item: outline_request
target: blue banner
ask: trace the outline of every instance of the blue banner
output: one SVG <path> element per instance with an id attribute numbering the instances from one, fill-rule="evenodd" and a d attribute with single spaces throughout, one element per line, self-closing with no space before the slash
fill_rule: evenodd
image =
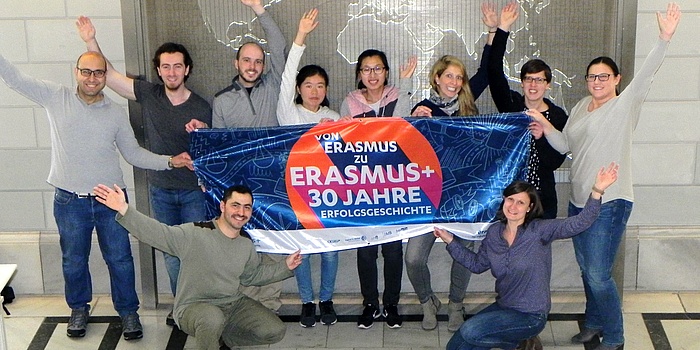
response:
<path id="1" fill-rule="evenodd" d="M 529 148 L 528 118 L 523 112 L 453 118 L 365 118 L 348 121 L 266 128 L 224 129 L 206 129 L 193 132 L 191 138 L 191 155 L 194 159 L 195 171 L 210 195 L 212 216 L 218 215 L 218 202 L 226 188 L 235 184 L 247 184 L 254 193 L 253 214 L 247 228 L 260 252 L 290 252 L 300 249 L 305 253 L 353 248 L 411 237 L 432 231 L 434 226 L 441 226 L 467 239 L 479 239 L 499 208 L 503 188 L 515 179 L 524 179 Z"/>

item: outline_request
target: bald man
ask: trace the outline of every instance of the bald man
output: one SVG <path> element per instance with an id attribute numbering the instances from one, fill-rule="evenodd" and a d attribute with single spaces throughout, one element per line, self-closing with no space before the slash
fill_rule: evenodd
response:
<path id="1" fill-rule="evenodd" d="M 74 72 L 77 89 L 47 81 L 34 79 L 22 73 L 0 54 L 0 77 L 8 86 L 46 109 L 51 132 L 51 167 L 47 182 L 55 187 L 54 204 L 54 215 L 59 232 L 66 301 L 72 311 L 67 330 L 68 337 L 85 337 L 92 295 L 91 277 L 88 264 L 93 230 L 96 232 L 103 258 L 108 266 L 113 304 L 122 321 L 124 339 L 129 340 L 141 338 L 143 334 L 138 312 L 139 300 L 136 293 L 134 265 L 127 231 L 115 221 L 115 212 L 97 201 L 91 190 L 99 183 L 115 184 L 124 190 L 125 184 L 120 166 L 119 153 L 131 164 L 144 169 L 164 170 L 193 165 L 189 156 L 186 152 L 175 156 L 154 154 L 138 146 L 124 109 L 102 93 L 106 83 L 106 61 L 99 52 L 86 52 L 78 58 Z"/>

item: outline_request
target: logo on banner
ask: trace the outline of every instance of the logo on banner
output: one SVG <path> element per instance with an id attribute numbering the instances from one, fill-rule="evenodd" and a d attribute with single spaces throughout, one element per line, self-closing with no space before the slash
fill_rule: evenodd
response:
<path id="1" fill-rule="evenodd" d="M 438 209 L 442 193 L 442 174 L 439 161 L 432 147 L 426 138 L 408 122 L 401 118 L 367 118 L 346 122 L 324 123 L 315 126 L 302 135 L 290 150 L 285 171 L 285 183 L 291 206 L 300 223 L 307 229 L 352 226 L 391 225 L 430 222 Z"/>

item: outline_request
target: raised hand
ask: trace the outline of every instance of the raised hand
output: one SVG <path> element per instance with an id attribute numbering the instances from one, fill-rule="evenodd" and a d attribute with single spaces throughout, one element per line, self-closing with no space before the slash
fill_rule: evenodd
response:
<path id="1" fill-rule="evenodd" d="M 314 8 L 304 14 L 301 19 L 299 23 L 298 31 L 302 33 L 307 34 L 314 30 L 317 27 L 318 23 L 316 20 L 318 14 L 318 10 Z"/>
<path id="2" fill-rule="evenodd" d="M 509 32 L 512 25 L 517 19 L 519 15 L 518 8 L 518 2 L 511 2 L 502 8 L 499 22 L 498 27 L 504 31 Z"/>
<path id="3" fill-rule="evenodd" d="M 400 79 L 402 79 L 411 78 L 417 66 L 417 58 L 414 54 L 414 56 L 410 56 L 406 63 L 401 65 L 400 68 Z"/>
<path id="4" fill-rule="evenodd" d="M 84 16 L 80 16 L 76 21 L 76 27 L 80 36 L 83 41 L 87 43 L 95 39 L 96 31 L 94 26 L 89 18 Z"/>
<path id="5" fill-rule="evenodd" d="M 659 12 L 657 12 L 657 19 L 659 27 L 660 33 L 660 38 L 665 41 L 670 41 L 676 30 L 678 24 L 680 20 L 681 14 L 680 8 L 678 4 L 672 2 L 668 4 L 665 17 Z"/>
<path id="6" fill-rule="evenodd" d="M 482 3 L 481 7 L 482 15 L 482 22 L 491 30 L 495 30 L 499 24 L 499 20 L 495 4 L 486 2 L 488 3 Z"/>
<path id="7" fill-rule="evenodd" d="M 120 187 L 116 185 L 113 185 L 113 189 L 103 184 L 100 184 L 93 188 L 93 192 L 95 195 L 97 201 L 105 205 L 111 209 L 116 211 L 123 215 L 125 214 L 128 207 L 125 195 Z"/>
<path id="8" fill-rule="evenodd" d="M 262 14 L 265 10 L 263 5 L 262 4 L 262 0 L 240 0 L 242 4 L 249 7 L 258 15 Z"/>

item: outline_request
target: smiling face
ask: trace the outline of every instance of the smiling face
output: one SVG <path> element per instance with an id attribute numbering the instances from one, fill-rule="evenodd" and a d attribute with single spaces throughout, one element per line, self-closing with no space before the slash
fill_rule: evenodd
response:
<path id="1" fill-rule="evenodd" d="M 264 70 L 264 53 L 262 49 L 259 45 L 253 43 L 249 43 L 244 45 L 239 49 L 238 58 L 234 61 L 234 65 L 239 74 L 239 82 L 245 87 L 252 87 L 259 80 L 261 75 Z"/>
<path id="2" fill-rule="evenodd" d="M 523 93 L 525 99 L 534 104 L 538 103 L 542 101 L 547 91 L 550 87 L 550 83 L 547 81 L 545 71 L 541 71 L 536 73 L 527 73 L 521 80 L 521 85 Z"/>
<path id="3" fill-rule="evenodd" d="M 160 54 L 160 64 L 157 68 L 158 75 L 159 75 L 165 84 L 166 88 L 170 90 L 177 90 L 184 86 L 185 77 L 189 74 L 189 67 L 185 66 L 185 61 L 184 56 L 181 52 L 166 53 L 168 52 Z"/>
<path id="4" fill-rule="evenodd" d="M 383 89 L 388 76 L 388 72 L 382 60 L 379 56 L 370 56 L 363 59 L 360 63 L 360 78 L 365 87 L 369 90 L 378 90 Z M 365 74 L 361 71 L 369 69 L 369 74 Z"/>
<path id="5" fill-rule="evenodd" d="M 589 92 L 594 100 L 605 102 L 605 101 L 609 100 L 617 95 L 616 88 L 619 84 L 621 79 L 621 75 L 616 75 L 611 67 L 603 63 L 598 63 L 590 66 L 587 73 L 589 76 L 593 75 L 597 76 L 591 81 L 587 81 L 587 87 Z M 610 75 L 607 81 L 601 81 L 600 76 L 602 74 L 608 74 Z"/>
<path id="6" fill-rule="evenodd" d="M 297 87 L 297 91 L 301 97 L 302 101 L 302 106 L 308 110 L 314 112 L 318 111 L 322 102 L 324 101 L 327 90 L 327 84 L 325 79 L 321 75 L 317 74 L 305 78 L 301 85 Z"/>
<path id="7" fill-rule="evenodd" d="M 441 74 L 434 79 L 437 86 L 439 95 L 444 99 L 452 99 L 460 92 L 465 82 L 465 73 L 458 67 L 454 65 L 449 65 Z"/>
<path id="8" fill-rule="evenodd" d="M 220 226 L 223 225 L 227 228 L 236 231 L 240 231 L 243 226 L 249 221 L 252 214 L 252 206 L 253 202 L 251 194 L 245 194 L 236 192 L 232 192 L 231 196 L 226 201 L 222 201 L 220 204 L 221 215 L 218 221 Z"/>
<path id="9" fill-rule="evenodd" d="M 526 215 L 530 210 L 532 206 L 531 203 L 530 198 L 527 192 L 518 192 L 520 193 L 513 194 L 504 198 L 503 203 L 503 213 L 509 224 L 510 223 L 514 223 L 520 225 L 524 223 Z"/>
<path id="10" fill-rule="evenodd" d="M 87 52 L 80 57 L 75 68 L 75 77 L 77 84 L 77 90 L 80 98 L 89 104 L 101 100 L 102 96 L 101 92 L 104 88 L 106 83 L 106 75 L 102 75 L 101 77 L 96 77 L 95 71 L 106 72 L 106 63 L 104 59 L 99 53 L 93 52 Z M 90 70 L 94 72 L 86 76 L 81 73 L 81 70 Z"/>

